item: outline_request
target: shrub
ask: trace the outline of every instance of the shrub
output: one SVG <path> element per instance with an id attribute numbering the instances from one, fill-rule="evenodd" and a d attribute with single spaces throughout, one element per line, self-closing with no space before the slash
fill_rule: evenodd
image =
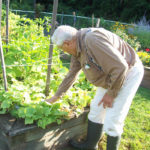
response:
<path id="1" fill-rule="evenodd" d="M 119 36 L 125 41 L 128 43 L 137 51 L 141 46 L 137 39 L 137 37 L 130 34 L 127 34 L 127 29 L 130 27 L 128 25 L 124 25 L 118 22 L 116 22 L 115 25 L 114 24 L 111 28 L 111 31 L 118 35 Z"/>
<path id="2" fill-rule="evenodd" d="M 135 29 L 134 34 L 135 35 L 137 36 L 140 43 L 141 43 L 141 47 L 144 48 L 149 48 L 150 46 L 150 29 L 149 31 L 141 29 L 142 28 L 137 28 L 139 29 Z"/>
<path id="3" fill-rule="evenodd" d="M 137 52 L 137 53 L 141 60 L 144 66 L 150 67 L 150 54 L 146 52 L 140 51 L 141 52 Z"/>
<path id="4" fill-rule="evenodd" d="M 143 16 L 140 21 L 136 24 L 137 26 L 133 28 L 129 28 L 131 29 L 129 31 L 132 35 L 137 36 L 138 41 L 140 42 L 141 46 L 142 49 L 149 48 L 150 48 L 150 39 L 149 41 L 150 37 L 150 21 L 147 21 L 145 16 Z"/>
<path id="5" fill-rule="evenodd" d="M 138 39 L 139 41 L 139 36 L 138 38 L 132 34 L 129 34 L 126 33 L 129 31 L 131 32 L 131 29 L 134 29 L 134 28 L 132 25 L 132 27 L 127 25 L 123 25 L 118 22 L 116 22 L 116 24 L 112 26 L 111 31 L 117 34 L 118 35 L 127 42 L 137 51 L 140 47 L 140 44 L 141 40 L 139 43 Z M 139 55 L 139 56 L 144 66 L 146 66 L 150 67 L 150 52 L 149 54 L 150 50 L 149 47 L 144 50 L 146 51 L 140 51 L 136 53 Z M 141 37 L 143 36 L 143 40 L 145 36 L 144 37 L 144 32 L 141 32 L 142 36 Z M 144 40 L 148 42 L 146 43 L 150 43 L 148 40 L 149 39 Z M 147 34 L 145 33 L 145 35 L 149 35 Z M 132 32 L 134 31 L 136 30 L 133 30 Z M 149 38 L 150 40 L 150 37 Z"/>

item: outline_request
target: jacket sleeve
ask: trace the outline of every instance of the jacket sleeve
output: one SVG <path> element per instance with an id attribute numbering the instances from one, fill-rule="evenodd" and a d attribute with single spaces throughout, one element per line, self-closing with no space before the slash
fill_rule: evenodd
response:
<path id="1" fill-rule="evenodd" d="M 76 78 L 78 74 L 81 69 L 81 66 L 79 61 L 73 56 L 71 58 L 71 62 L 69 71 L 68 73 L 60 85 L 56 93 L 55 92 L 55 96 L 59 96 L 59 97 L 63 95 L 63 93 L 65 93 L 72 85 L 76 79 Z"/>
<path id="2" fill-rule="evenodd" d="M 128 65 L 126 61 L 119 51 L 113 47 L 114 46 L 110 43 L 108 37 L 103 34 L 95 32 L 91 32 L 87 34 L 85 38 L 85 42 L 88 50 L 92 55 L 93 56 L 96 63 L 101 66 L 104 72 L 104 73 L 110 77 L 110 82 L 108 86 L 108 89 L 107 94 L 115 98 L 120 90 L 122 86 L 128 70 Z"/>

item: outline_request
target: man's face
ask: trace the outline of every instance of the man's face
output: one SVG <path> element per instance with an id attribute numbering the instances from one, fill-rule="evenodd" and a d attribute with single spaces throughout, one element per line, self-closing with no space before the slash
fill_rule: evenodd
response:
<path id="1" fill-rule="evenodd" d="M 74 55 L 74 51 L 76 50 L 76 44 L 75 46 L 76 42 L 75 44 L 74 40 L 69 40 L 71 41 L 66 40 L 66 42 L 65 40 L 62 46 L 58 46 L 58 48 L 62 49 L 63 51 L 68 53 L 72 55 L 73 53 Z"/>

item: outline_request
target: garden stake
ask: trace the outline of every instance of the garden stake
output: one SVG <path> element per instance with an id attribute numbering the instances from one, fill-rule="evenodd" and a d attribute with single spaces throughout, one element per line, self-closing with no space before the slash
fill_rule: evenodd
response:
<path id="1" fill-rule="evenodd" d="M 50 43 L 49 56 L 48 65 L 47 78 L 46 82 L 45 95 L 48 96 L 49 94 L 50 79 L 51 68 L 52 58 L 53 50 L 53 46 L 51 38 L 50 39 Z M 53 10 L 52 21 L 52 27 L 50 35 L 51 37 L 55 29 L 55 25 L 57 12 L 58 4 L 58 0 L 54 0 Z"/>
<path id="2" fill-rule="evenodd" d="M 8 47 L 9 34 L 9 17 L 8 19 L 9 13 L 9 0 L 6 0 L 6 44 Z M 8 48 L 6 48 L 6 52 L 8 52 Z"/>
<path id="3" fill-rule="evenodd" d="M 2 0 L 0 0 L 0 50 L 1 64 L 3 72 L 4 83 L 5 91 L 9 90 L 7 88 L 7 81 L 6 74 L 5 63 L 4 59 L 2 46 L 1 33 L 1 21 L 2 7 Z"/>
<path id="4" fill-rule="evenodd" d="M 100 18 L 97 19 L 96 27 L 97 29 L 100 25 Z"/>
<path id="5" fill-rule="evenodd" d="M 1 35 L 0 36 L 0 52 L 1 60 L 1 64 L 3 72 L 4 83 L 5 91 L 8 91 L 7 84 L 6 72 L 4 59 L 2 46 Z"/>
<path id="6" fill-rule="evenodd" d="M 94 27 L 94 14 L 92 14 L 92 27 Z"/>
<path id="7" fill-rule="evenodd" d="M 1 32 L 1 20 L 2 8 L 2 0 L 0 0 L 0 34 Z"/>
<path id="8" fill-rule="evenodd" d="M 73 25 L 75 28 L 76 22 L 76 14 L 77 13 L 73 12 L 73 17 L 74 15 L 73 20 Z"/>

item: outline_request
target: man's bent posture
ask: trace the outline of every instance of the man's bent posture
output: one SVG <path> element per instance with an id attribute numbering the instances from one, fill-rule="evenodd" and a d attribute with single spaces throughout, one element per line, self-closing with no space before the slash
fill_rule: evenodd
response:
<path id="1" fill-rule="evenodd" d="M 73 147 L 84 150 L 96 150 L 97 144 L 102 135 L 103 129 L 107 135 L 107 150 L 117 150 L 123 129 L 124 121 L 126 117 L 133 98 L 139 86 L 143 76 L 143 66 L 141 62 L 135 52 L 133 48 L 123 40 L 115 34 L 102 28 L 92 28 L 82 29 L 78 31 L 74 28 L 69 26 L 59 26 L 55 31 L 52 37 L 53 43 L 54 43 L 65 52 L 66 52 L 72 55 L 70 69 L 67 75 L 59 87 L 56 93 L 52 98 L 47 100 L 49 103 L 56 101 L 62 94 L 66 92 L 73 83 L 79 71 L 82 69 L 86 77 L 93 85 L 97 86 L 97 91 L 95 96 L 91 103 L 90 107 L 90 111 L 88 117 L 88 128 L 86 141 L 82 143 L 78 143 L 72 140 L 70 142 Z"/>

